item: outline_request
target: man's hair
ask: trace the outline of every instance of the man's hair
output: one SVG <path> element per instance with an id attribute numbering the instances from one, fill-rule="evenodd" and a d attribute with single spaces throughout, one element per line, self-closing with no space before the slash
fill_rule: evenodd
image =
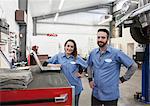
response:
<path id="1" fill-rule="evenodd" d="M 109 38 L 109 31 L 106 29 L 98 29 L 97 33 L 98 32 L 105 32 L 107 34 L 107 38 Z"/>

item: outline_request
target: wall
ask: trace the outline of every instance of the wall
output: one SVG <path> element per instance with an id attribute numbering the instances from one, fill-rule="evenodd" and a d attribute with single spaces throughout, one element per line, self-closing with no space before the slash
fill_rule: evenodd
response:
<path id="1" fill-rule="evenodd" d="M 68 25 L 50 24 L 37 24 L 37 31 L 38 35 L 37 36 L 33 36 L 31 40 L 32 45 L 36 45 L 39 46 L 39 54 L 49 54 L 47 55 L 52 56 L 60 51 L 63 51 L 64 49 L 64 44 L 66 40 L 70 39 L 74 39 L 76 41 L 79 54 L 83 56 L 84 57 L 88 55 L 88 53 L 92 48 L 97 47 L 96 40 L 96 34 L 99 27 L 90 26 L 72 25 Z M 54 33 L 58 35 L 57 37 L 50 36 L 46 36 L 46 34 L 51 34 Z M 90 41 L 91 40 L 93 41 Z"/>
<path id="2" fill-rule="evenodd" d="M 19 40 L 19 27 L 17 23 L 15 21 L 15 10 L 19 9 L 18 8 L 18 0 L 0 0 L 0 7 L 1 11 L 0 18 L 7 20 L 6 21 L 9 25 L 9 31 L 13 33 L 13 34 L 17 36 L 17 40 Z M 3 51 L 7 57 L 8 58 L 9 58 L 9 54 L 7 49 L 9 48 L 7 47 L 8 48 L 4 51 Z M 19 45 L 19 42 L 16 44 Z"/>
<path id="3" fill-rule="evenodd" d="M 30 10 L 30 6 L 28 3 L 28 8 L 27 21 L 27 31 L 26 44 L 26 51 L 27 49 L 26 54 L 28 55 L 32 46 L 31 41 L 33 34 L 33 23 L 31 14 Z"/>
<path id="4" fill-rule="evenodd" d="M 72 25 L 52 24 L 37 24 L 37 33 L 40 35 L 36 36 L 32 36 L 33 34 L 33 26 L 32 17 L 30 11 L 30 5 L 28 6 L 27 25 L 27 50 L 30 50 L 32 46 L 36 45 L 39 46 L 39 54 L 47 54 L 50 56 L 52 56 L 57 53 L 64 50 L 63 46 L 64 46 L 65 41 L 68 39 L 73 39 L 76 41 L 79 53 L 80 54 L 84 57 L 88 54 L 91 49 L 97 47 L 96 41 L 96 37 L 97 29 L 102 28 L 105 28 L 99 26 L 79 25 Z M 11 32 L 14 32 L 19 38 L 19 26 L 15 21 L 15 10 L 19 9 L 18 8 L 18 0 L 1 0 L 0 3 L 0 7 L 2 10 L 2 15 L 0 16 L 1 18 L 5 18 L 8 23 L 10 26 L 9 28 Z M 135 52 L 135 48 L 137 44 L 131 37 L 129 30 L 129 28 L 125 28 L 127 29 L 123 29 L 123 37 L 121 38 L 112 38 L 111 42 L 114 43 L 115 46 L 122 49 L 126 54 L 127 52 L 127 44 L 130 43 L 134 43 L 134 54 Z M 45 35 L 48 34 L 52 34 L 50 33 L 54 33 L 59 35 L 56 37 L 49 37 Z M 79 18 L 77 17 L 76 16 L 77 19 L 69 17 L 71 18 L 69 19 L 74 19 L 77 21 L 75 22 L 80 21 L 82 20 L 76 20 Z M 89 17 L 85 17 L 85 20 L 89 19 L 87 18 Z M 67 23 L 67 17 L 65 22 Z M 104 27 L 107 28 L 109 27 Z"/>
<path id="5" fill-rule="evenodd" d="M 89 51 L 94 48 L 97 47 L 96 38 L 97 29 L 103 27 L 85 26 L 66 25 L 48 24 L 38 24 L 37 26 L 37 30 L 39 35 L 34 37 L 32 40 L 32 45 L 37 45 L 41 48 L 39 48 L 39 53 L 45 53 L 51 56 L 59 52 L 59 51 L 63 51 L 63 46 L 65 41 L 70 38 L 75 40 L 77 44 L 79 53 L 80 54 L 84 57 L 87 55 L 88 55 Z M 114 46 L 114 47 L 118 48 L 122 50 L 131 57 L 132 57 L 133 54 L 135 54 L 135 50 L 137 46 L 137 42 L 134 41 L 130 34 L 130 29 L 128 28 L 123 28 L 122 37 L 113 38 L 112 37 L 111 42 Z M 59 35 L 56 37 L 49 37 L 44 34 L 48 34 L 49 33 L 54 33 Z M 40 42 L 47 42 L 47 44 L 43 43 Z M 130 49 L 130 44 L 132 46 L 131 47 Z M 40 34 L 41 32 L 41 36 Z M 134 51 L 131 51 L 132 50 Z"/>
<path id="6" fill-rule="evenodd" d="M 135 50 L 138 44 L 136 41 L 135 43 L 135 41 L 131 36 L 130 32 L 130 28 L 123 28 L 122 37 L 114 38 L 111 39 L 111 43 L 112 43 L 114 47 L 121 49 L 123 51 L 131 57 L 132 57 L 133 54 L 131 54 L 127 51 L 129 50 L 128 46 L 133 43 L 134 45 L 133 53 L 135 54 L 135 51 L 137 50 Z"/>
<path id="7" fill-rule="evenodd" d="M 6 20 L 6 21 L 9 25 L 9 31 L 12 32 L 13 32 L 13 34 L 17 35 L 17 47 L 19 44 L 19 25 L 16 23 L 15 18 L 15 11 L 19 9 L 18 6 L 18 0 L 0 0 L 0 6 L 1 12 L 0 10 L 1 15 L 0 13 L 0 18 L 2 18 Z M 27 55 L 29 54 L 28 49 L 31 48 L 31 40 L 29 39 L 32 39 L 33 30 L 33 26 L 32 17 L 30 12 L 30 8 L 28 7 L 27 23 L 27 40 L 26 38 L 27 43 L 26 41 L 27 47 Z M 9 55 L 8 50 L 5 51 L 3 51 L 7 57 L 8 59 L 10 54 Z"/>
<path id="8" fill-rule="evenodd" d="M 2 16 L 0 18 L 5 18 L 7 22 L 10 26 L 9 25 L 9 29 L 11 32 L 15 32 L 17 35 L 19 31 L 19 26 L 18 25 L 15 21 L 15 10 L 19 9 L 18 8 L 18 0 L 0 0 L 0 8 L 1 6 L 3 13 L 2 11 Z"/>

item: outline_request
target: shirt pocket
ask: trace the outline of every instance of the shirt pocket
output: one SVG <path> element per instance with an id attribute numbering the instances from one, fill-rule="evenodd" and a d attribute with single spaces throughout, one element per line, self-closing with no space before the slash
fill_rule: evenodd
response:
<path id="1" fill-rule="evenodd" d="M 72 61 L 70 62 L 69 62 L 66 64 L 68 68 L 68 72 L 69 71 L 72 73 L 77 70 L 77 66 L 76 62 Z"/>
<path id="2" fill-rule="evenodd" d="M 112 67 L 116 66 L 117 61 L 113 59 L 104 59 L 104 61 L 103 65 L 105 68 Z"/>

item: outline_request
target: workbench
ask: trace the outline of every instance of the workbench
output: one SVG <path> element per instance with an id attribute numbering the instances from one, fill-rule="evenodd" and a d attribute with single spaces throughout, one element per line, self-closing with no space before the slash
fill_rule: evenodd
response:
<path id="1" fill-rule="evenodd" d="M 38 67 L 34 68 L 36 67 L 32 68 L 31 69 L 33 77 L 33 81 L 28 85 L 27 89 L 6 89 L 1 89 L 0 92 L 0 105 L 9 105 L 30 106 L 72 106 L 74 103 L 74 87 L 73 87 L 69 84 L 67 80 L 61 71 L 59 72 L 45 72 L 41 73 L 39 68 Z"/>

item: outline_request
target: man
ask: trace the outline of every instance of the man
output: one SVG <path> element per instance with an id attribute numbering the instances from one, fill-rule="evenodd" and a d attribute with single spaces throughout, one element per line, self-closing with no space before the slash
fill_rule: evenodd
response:
<path id="1" fill-rule="evenodd" d="M 92 92 L 91 103 L 92 106 L 117 106 L 117 104 L 119 96 L 119 82 L 122 83 L 125 81 L 129 80 L 134 73 L 137 69 L 137 65 L 134 61 L 121 51 L 117 49 L 111 47 L 107 44 L 109 39 L 109 31 L 105 29 L 99 29 L 97 33 L 97 43 L 99 47 L 95 49 L 91 52 L 87 61 L 88 63 L 89 84 L 90 86 L 93 90 Z M 127 71 L 124 76 L 123 76 L 119 78 L 120 74 L 120 70 L 122 63 L 127 69 Z"/>

